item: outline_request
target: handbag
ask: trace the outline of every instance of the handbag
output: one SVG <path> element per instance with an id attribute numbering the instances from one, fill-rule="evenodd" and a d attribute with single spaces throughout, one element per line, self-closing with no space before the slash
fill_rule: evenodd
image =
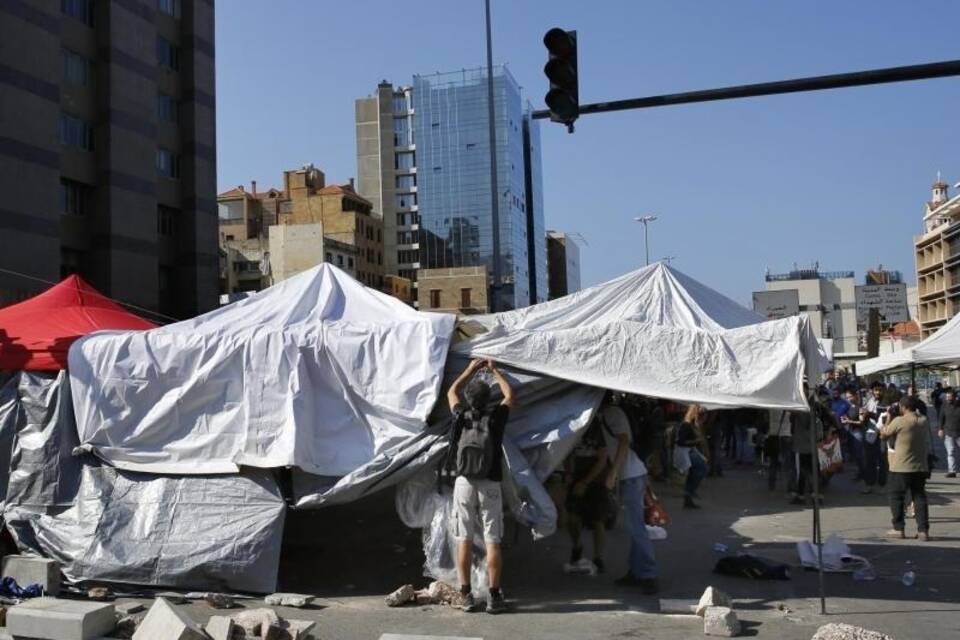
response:
<path id="1" fill-rule="evenodd" d="M 669 516 L 662 504 L 649 486 L 646 487 L 644 498 L 644 517 L 645 523 L 649 526 L 657 526 L 661 527 L 669 524 L 670 520 Z"/>

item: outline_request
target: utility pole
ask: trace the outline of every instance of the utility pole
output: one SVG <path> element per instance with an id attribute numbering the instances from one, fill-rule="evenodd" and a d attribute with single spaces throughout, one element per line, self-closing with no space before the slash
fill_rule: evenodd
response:
<path id="1" fill-rule="evenodd" d="M 646 266 L 650 264 L 649 253 L 649 242 L 648 231 L 649 223 L 656 220 L 658 216 L 652 215 L 647 215 L 645 216 L 635 217 L 634 221 L 644 224 L 645 257 Z"/>
<path id="2" fill-rule="evenodd" d="M 485 0 L 488 106 L 490 161 L 490 181 L 492 238 L 493 266 L 490 311 L 495 312 L 501 310 L 500 301 L 501 275 L 499 211 L 499 198 L 496 141 L 493 66 L 491 16 L 490 0 Z"/>

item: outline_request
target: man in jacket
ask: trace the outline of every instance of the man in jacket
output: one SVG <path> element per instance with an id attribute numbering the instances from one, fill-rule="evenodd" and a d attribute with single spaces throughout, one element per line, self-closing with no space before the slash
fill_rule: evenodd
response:
<path id="1" fill-rule="evenodd" d="M 926 541 L 930 540 L 929 531 L 928 503 L 925 491 L 925 485 L 929 470 L 928 456 L 931 450 L 930 430 L 926 417 L 917 414 L 914 400 L 907 395 L 900 399 L 901 414 L 882 429 L 880 434 L 883 439 L 896 438 L 894 453 L 890 465 L 890 486 L 889 493 L 893 527 L 887 534 L 896 538 L 905 538 L 905 495 L 909 489 L 914 505 L 919 539 Z"/>
<path id="2" fill-rule="evenodd" d="M 938 435 L 943 440 L 946 451 L 948 470 L 945 477 L 955 478 L 960 470 L 960 408 L 956 403 L 956 395 L 954 389 L 950 388 L 943 393 L 943 401 L 940 412 L 940 424 Z"/>

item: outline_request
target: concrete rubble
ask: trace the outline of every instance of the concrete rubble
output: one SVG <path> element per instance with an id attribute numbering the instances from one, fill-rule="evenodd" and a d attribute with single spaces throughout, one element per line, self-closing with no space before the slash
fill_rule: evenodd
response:
<path id="1" fill-rule="evenodd" d="M 276 612 L 271 609 L 262 608 L 258 609 L 249 609 L 232 616 L 234 622 L 241 628 L 247 636 L 264 637 L 270 626 L 279 623 L 280 619 Z"/>
<path id="2" fill-rule="evenodd" d="M 391 607 L 401 606 L 410 603 L 415 603 L 419 605 L 457 604 L 461 596 L 458 590 L 447 583 L 439 581 L 434 581 L 426 589 L 415 590 L 412 585 L 405 585 L 399 588 L 385 598 L 386 604 Z"/>
<path id="3" fill-rule="evenodd" d="M 117 613 L 126 616 L 144 611 L 146 608 L 141 602 L 131 602 L 115 603 L 114 606 Z"/>
<path id="4" fill-rule="evenodd" d="M 110 634 L 114 630 L 116 623 L 115 612 L 112 604 L 74 600 L 64 600 L 48 597 L 41 597 L 24 602 L 8 610 L 6 624 L 8 633 L 15 637 L 42 638 L 52 640 L 89 640 Z"/>
<path id="5" fill-rule="evenodd" d="M 300 608 L 308 606 L 314 601 L 314 597 L 309 595 L 289 593 L 276 593 L 266 597 L 264 600 L 265 604 L 272 606 L 283 606 Z"/>
<path id="6" fill-rule="evenodd" d="M 233 598 L 228 595 L 220 593 L 207 593 L 204 598 L 204 601 L 211 607 L 217 609 L 229 609 L 234 608 L 237 606 Z"/>
<path id="7" fill-rule="evenodd" d="M 208 621 L 204 627 L 205 632 L 213 640 L 241 640 L 245 635 L 242 628 L 237 625 L 232 618 L 225 616 L 212 616 Z"/>
<path id="8" fill-rule="evenodd" d="M 202 628 L 185 613 L 178 610 L 165 599 L 158 597 L 132 636 L 133 640 L 209 640 Z"/>
<path id="9" fill-rule="evenodd" d="M 711 606 L 706 608 L 703 615 L 704 621 L 704 634 L 711 636 L 733 637 L 738 636 L 741 632 L 741 625 L 734 611 L 730 607 L 716 606 Z"/>
<path id="10" fill-rule="evenodd" d="M 707 607 L 725 607 L 732 608 L 732 601 L 728 594 L 709 585 L 702 595 L 696 607 L 696 615 L 703 617 Z"/>
<path id="11" fill-rule="evenodd" d="M 390 594 L 385 599 L 385 603 L 390 607 L 397 607 L 408 603 L 414 601 L 416 592 L 412 585 L 408 584 L 399 588 Z"/>
<path id="12" fill-rule="evenodd" d="M 830 623 L 820 627 L 810 640 L 894 640 L 889 636 L 882 633 L 847 624 L 837 623 Z"/>
<path id="13" fill-rule="evenodd" d="M 13 578 L 21 588 L 34 584 L 39 584 L 42 588 L 45 595 L 57 596 L 60 590 L 61 582 L 60 566 L 57 561 L 45 558 L 22 555 L 7 555 L 2 562 L 2 576 Z"/>
<path id="14" fill-rule="evenodd" d="M 121 640 L 128 640 L 132 638 L 135 632 L 146 616 L 146 612 L 136 612 L 138 613 L 123 615 L 117 612 L 117 622 L 116 627 L 112 633 L 112 637 Z"/>

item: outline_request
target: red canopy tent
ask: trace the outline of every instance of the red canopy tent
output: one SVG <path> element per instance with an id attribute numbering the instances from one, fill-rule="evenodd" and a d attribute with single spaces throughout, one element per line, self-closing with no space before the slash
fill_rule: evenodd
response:
<path id="1" fill-rule="evenodd" d="M 14 305 L 0 309 L 0 370 L 31 370 L 54 371 L 66 368 L 69 347 L 76 339 L 97 330 L 142 330 L 154 328 L 156 325 L 129 312 L 99 292 L 77 275 L 72 275 L 39 295 Z"/>

